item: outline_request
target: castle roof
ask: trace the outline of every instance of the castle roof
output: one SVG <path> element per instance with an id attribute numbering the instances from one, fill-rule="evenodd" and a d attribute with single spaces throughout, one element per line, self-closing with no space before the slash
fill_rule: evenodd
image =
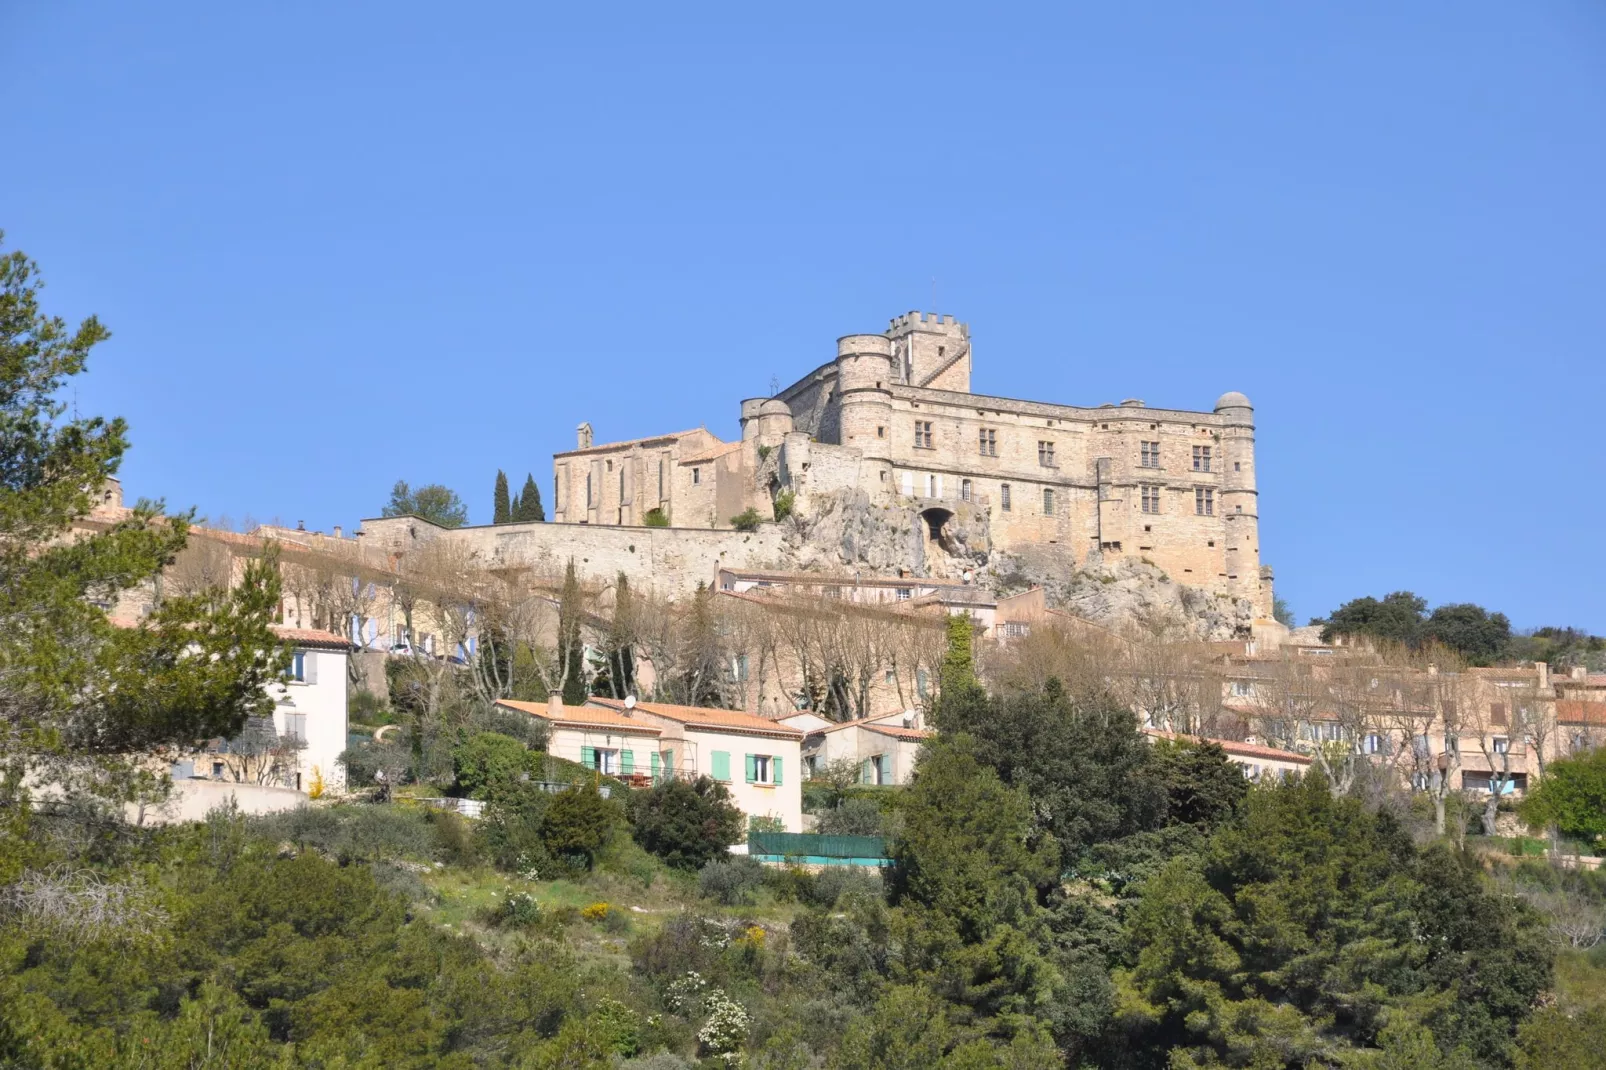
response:
<path id="1" fill-rule="evenodd" d="M 629 440 L 598 444 L 588 447 L 557 453 L 553 457 L 561 457 L 606 452 L 638 445 L 675 440 L 698 433 L 711 434 L 706 428 L 699 427 L 687 430 Z"/>
<path id="2" fill-rule="evenodd" d="M 1236 391 L 1229 391 L 1216 400 L 1215 408 L 1218 412 L 1221 408 L 1234 407 L 1252 408 L 1250 401 L 1244 394 Z"/>

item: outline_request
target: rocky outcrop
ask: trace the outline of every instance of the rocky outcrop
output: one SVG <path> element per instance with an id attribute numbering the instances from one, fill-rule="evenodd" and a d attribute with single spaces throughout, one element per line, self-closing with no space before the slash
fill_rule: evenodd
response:
<path id="1" fill-rule="evenodd" d="M 862 490 L 844 490 L 833 495 L 811 496 L 807 515 L 794 515 L 782 523 L 782 557 L 775 565 L 784 570 L 839 572 L 856 569 L 883 574 L 903 569 L 913 574 L 952 578 L 971 572 L 979 584 L 1006 595 L 1037 586 L 1043 587 L 1049 605 L 1109 626 L 1178 627 L 1202 639 L 1225 639 L 1247 634 L 1254 614 L 1250 602 L 1176 583 L 1160 569 L 1137 560 L 1121 558 L 1109 563 L 1091 562 L 1079 567 L 1069 550 L 1055 545 L 1014 552 L 992 550 L 987 515 L 963 502 L 922 503 L 924 508 L 877 505 Z"/>

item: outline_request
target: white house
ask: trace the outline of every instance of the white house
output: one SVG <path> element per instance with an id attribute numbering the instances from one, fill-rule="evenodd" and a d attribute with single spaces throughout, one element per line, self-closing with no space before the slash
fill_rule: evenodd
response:
<path id="1" fill-rule="evenodd" d="M 661 728 L 642 717 L 628 716 L 622 712 L 590 706 L 570 706 L 562 704 L 560 692 L 554 691 L 546 704 L 504 699 L 496 703 L 497 707 L 539 718 L 548 728 L 547 754 L 576 762 L 606 775 L 622 778 L 648 777 L 654 783 L 674 767 L 671 746 L 663 741 Z"/>
<path id="2" fill-rule="evenodd" d="M 933 734 L 921 726 L 920 713 L 911 710 L 904 713 L 824 725 L 798 723 L 798 718 L 789 717 L 782 720 L 806 732 L 802 748 L 805 772 L 812 776 L 832 763 L 846 760 L 857 764 L 860 783 L 878 785 L 900 785 L 909 783 L 921 744 Z"/>
<path id="3" fill-rule="evenodd" d="M 751 817 L 778 817 L 786 831 L 802 832 L 801 757 L 802 731 L 787 725 L 737 711 L 598 697 L 590 699 L 587 704 L 657 728 L 663 772 L 690 779 L 705 774 L 726 785 L 739 809 Z"/>
<path id="4" fill-rule="evenodd" d="M 269 688 L 275 701 L 274 724 L 278 734 L 303 739 L 307 746 L 296 753 L 294 767 L 283 771 L 284 785 L 307 793 L 320 778 L 326 790 L 342 790 L 345 786 L 345 770 L 337 759 L 347 746 L 348 724 L 348 660 L 353 644 L 339 635 L 321 630 L 275 627 L 273 632 L 293 646 L 292 665 L 285 679 Z"/>

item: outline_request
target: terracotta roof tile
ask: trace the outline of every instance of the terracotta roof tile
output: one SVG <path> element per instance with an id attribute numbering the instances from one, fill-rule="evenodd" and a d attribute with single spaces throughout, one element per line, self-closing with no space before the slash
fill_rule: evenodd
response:
<path id="1" fill-rule="evenodd" d="M 896 725 L 876 724 L 863 724 L 864 729 L 902 740 L 918 741 L 933 737 L 934 733 L 930 730 L 911 728 Z"/>
<path id="2" fill-rule="evenodd" d="M 305 629 L 280 626 L 273 626 L 272 631 L 281 638 L 297 646 L 350 650 L 354 645 L 351 641 L 331 632 L 317 629 Z"/>
<path id="3" fill-rule="evenodd" d="M 1579 700 L 1556 700 L 1555 705 L 1557 722 L 1562 724 L 1577 725 L 1593 725 L 1606 726 L 1606 702 Z"/>
<path id="4" fill-rule="evenodd" d="M 1312 759 L 1308 756 L 1276 748 L 1236 741 L 1193 736 L 1150 729 L 1144 729 L 1144 733 L 1153 737 L 1200 743 L 1214 743 L 1231 755 L 1289 762 L 1306 765 L 1311 764 Z"/>
<path id="5" fill-rule="evenodd" d="M 496 706 L 537 717 L 549 723 L 560 726 L 597 727 L 628 730 L 629 732 L 648 735 L 660 735 L 661 729 L 639 718 L 627 717 L 620 713 L 595 707 L 562 706 L 562 716 L 554 716 L 548 704 L 504 699 L 496 702 Z"/>
<path id="6" fill-rule="evenodd" d="M 767 735 L 776 737 L 801 739 L 804 733 L 800 730 L 744 712 L 738 711 L 650 702 L 640 702 L 637 707 L 641 711 L 678 722 L 688 727 Z M 589 705 L 620 711 L 625 708 L 623 701 L 600 697 L 589 700 Z"/>

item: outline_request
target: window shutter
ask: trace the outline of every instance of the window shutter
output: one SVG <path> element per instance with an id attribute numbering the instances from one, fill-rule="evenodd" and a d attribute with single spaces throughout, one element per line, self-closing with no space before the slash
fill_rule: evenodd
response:
<path id="1" fill-rule="evenodd" d="M 714 751 L 711 754 L 711 763 L 712 777 L 717 781 L 729 782 L 731 778 L 730 773 L 730 756 L 728 752 Z"/>
<path id="2" fill-rule="evenodd" d="M 631 776 L 634 772 L 634 762 L 633 751 L 629 750 L 621 750 L 621 771 L 624 776 Z"/>
<path id="3" fill-rule="evenodd" d="M 650 772 L 653 780 L 655 781 L 659 778 L 661 765 L 659 752 L 654 751 L 650 753 Z"/>
<path id="4" fill-rule="evenodd" d="M 317 680 L 317 656 L 309 652 L 303 655 L 303 669 L 302 680 L 308 684 L 315 684 Z"/>
<path id="5" fill-rule="evenodd" d="M 905 471 L 902 475 L 902 493 L 906 496 L 913 496 L 913 474 Z"/>
<path id="6" fill-rule="evenodd" d="M 860 784 L 871 784 L 873 781 L 871 770 L 871 759 L 866 759 L 861 763 L 860 780 Z"/>
<path id="7" fill-rule="evenodd" d="M 1491 722 L 1495 725 L 1503 726 L 1507 724 L 1507 717 L 1505 703 L 1491 703 Z"/>
<path id="8" fill-rule="evenodd" d="M 755 757 L 748 753 L 745 757 L 745 778 L 747 783 L 754 783 L 756 779 L 756 766 Z"/>
<path id="9" fill-rule="evenodd" d="M 934 491 L 932 497 L 942 498 L 943 494 L 943 478 L 940 474 L 934 476 L 933 483 Z"/>
<path id="10" fill-rule="evenodd" d="M 778 786 L 782 784 L 782 758 L 779 756 L 773 756 L 771 760 L 772 783 Z"/>
<path id="11" fill-rule="evenodd" d="M 594 769 L 596 765 L 595 758 L 595 748 L 588 746 L 581 746 L 581 764 L 589 769 Z"/>
<path id="12" fill-rule="evenodd" d="M 881 770 L 882 776 L 881 782 L 885 784 L 892 784 L 892 756 L 889 754 L 885 754 L 880 757 Z"/>

